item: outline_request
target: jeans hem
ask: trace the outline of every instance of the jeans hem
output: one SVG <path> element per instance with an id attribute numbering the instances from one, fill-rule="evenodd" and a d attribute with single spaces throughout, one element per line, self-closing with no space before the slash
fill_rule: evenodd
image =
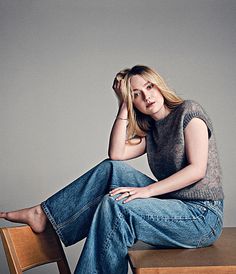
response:
<path id="1" fill-rule="evenodd" d="M 41 205 L 42 208 L 48 219 L 52 225 L 55 231 L 59 237 L 62 242 L 63 242 L 64 246 L 68 246 L 68 244 L 66 240 L 65 240 L 61 231 L 58 227 L 57 223 L 56 222 L 51 214 L 49 209 L 48 208 L 46 204 L 46 202 L 42 202 Z"/>

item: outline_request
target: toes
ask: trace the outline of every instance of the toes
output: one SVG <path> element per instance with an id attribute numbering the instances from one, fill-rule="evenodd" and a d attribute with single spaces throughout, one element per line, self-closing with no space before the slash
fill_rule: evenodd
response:
<path id="1" fill-rule="evenodd" d="M 7 213 L 5 212 L 0 212 L 0 218 L 6 218 L 7 217 Z"/>

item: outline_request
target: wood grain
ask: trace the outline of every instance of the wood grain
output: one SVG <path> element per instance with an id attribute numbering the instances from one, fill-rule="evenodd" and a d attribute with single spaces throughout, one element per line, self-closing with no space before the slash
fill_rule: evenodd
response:
<path id="1" fill-rule="evenodd" d="M 19 227 L 0 228 L 4 249 L 6 254 L 9 267 L 11 274 L 19 274 L 24 271 L 40 265 L 53 262 L 57 262 L 60 273 L 66 274 L 70 274 L 70 270 L 62 247 L 58 237 L 53 229 L 50 226 L 45 232 L 37 234 L 33 232 L 29 226 L 17 226 Z"/>
<path id="2" fill-rule="evenodd" d="M 180 274 L 189 273 L 200 274 L 204 273 L 205 274 L 213 273 L 215 274 L 236 273 L 236 228 L 224 228 L 221 236 L 213 245 L 205 248 L 191 249 L 151 249 L 147 245 L 143 245 L 131 248 L 128 253 L 131 266 L 135 274 L 173 274 L 171 273 Z"/>

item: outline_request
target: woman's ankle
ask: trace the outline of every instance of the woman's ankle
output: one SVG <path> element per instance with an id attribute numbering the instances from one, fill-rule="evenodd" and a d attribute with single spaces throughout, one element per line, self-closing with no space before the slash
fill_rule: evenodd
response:
<path id="1" fill-rule="evenodd" d="M 0 214 L 0 218 L 3 218 L 9 221 L 17 223 L 21 223 L 26 224 L 30 226 L 34 232 L 39 233 L 43 232 L 46 228 L 47 223 L 48 221 L 47 217 L 42 208 L 41 205 L 39 205 L 32 207 L 14 211 L 6 212 L 1 212 Z"/>

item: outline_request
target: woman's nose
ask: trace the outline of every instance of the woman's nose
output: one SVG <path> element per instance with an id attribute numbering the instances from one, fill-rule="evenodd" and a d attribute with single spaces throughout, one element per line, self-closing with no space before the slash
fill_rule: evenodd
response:
<path id="1" fill-rule="evenodd" d="M 144 101 L 146 102 L 150 100 L 150 94 L 146 93 L 142 93 L 144 94 Z"/>

